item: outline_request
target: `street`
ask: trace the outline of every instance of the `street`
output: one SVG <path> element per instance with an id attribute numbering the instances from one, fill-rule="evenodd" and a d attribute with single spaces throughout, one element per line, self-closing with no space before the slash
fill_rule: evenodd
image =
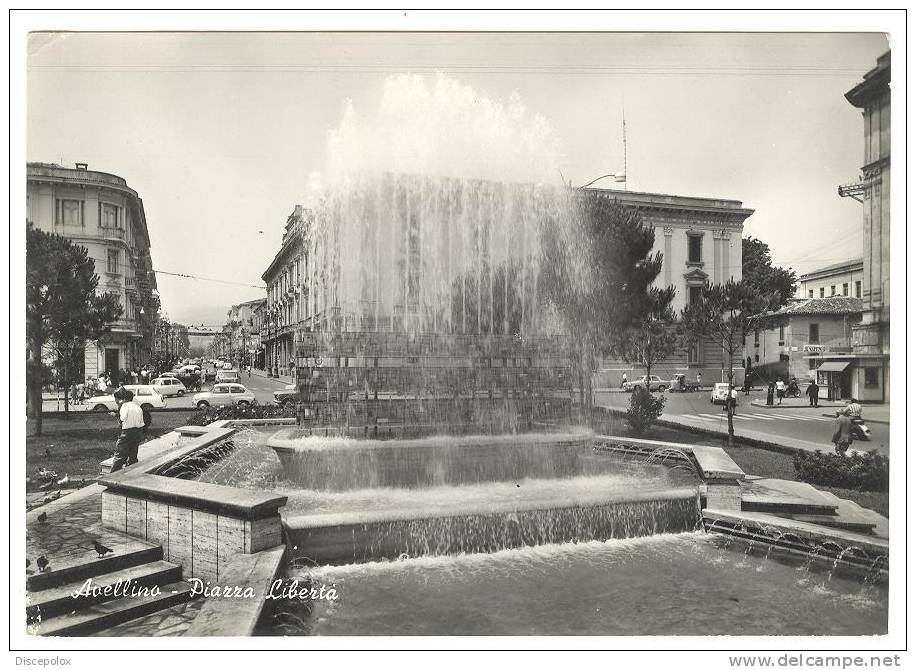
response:
<path id="1" fill-rule="evenodd" d="M 241 383 L 254 394 L 258 402 L 264 404 L 273 404 L 273 392 L 281 389 L 286 385 L 291 383 L 291 379 L 276 379 L 266 377 L 253 371 L 250 380 L 246 372 L 241 372 Z M 174 396 L 166 398 L 166 409 L 185 407 L 191 410 L 194 406 L 192 400 L 194 393 L 189 391 L 181 398 Z M 63 397 L 57 400 L 46 395 L 43 404 L 43 412 L 63 411 Z M 69 410 L 79 412 L 92 410 L 93 405 L 91 399 L 87 399 L 83 405 L 71 405 Z M 212 380 L 204 385 L 204 390 L 208 390 L 213 384 Z"/>
<path id="2" fill-rule="evenodd" d="M 734 420 L 735 434 L 764 439 L 770 437 L 784 445 L 810 449 L 817 448 L 828 451 L 834 449 L 830 439 L 833 433 L 834 418 L 823 415 L 834 413 L 835 407 L 819 407 L 767 408 L 750 405 L 753 399 L 765 400 L 766 391 L 752 391 L 750 395 L 739 394 L 739 405 Z M 666 403 L 662 418 L 693 426 L 727 432 L 727 418 L 722 406 L 710 404 L 709 390 L 693 393 L 666 393 Z M 874 449 L 883 454 L 889 454 L 889 424 L 869 422 L 869 408 L 866 404 L 863 408 L 863 417 L 871 430 L 872 438 L 868 443 L 854 442 L 854 448 L 865 451 Z M 629 394 L 616 392 L 598 392 L 596 396 L 595 404 L 626 410 L 630 398 Z"/>

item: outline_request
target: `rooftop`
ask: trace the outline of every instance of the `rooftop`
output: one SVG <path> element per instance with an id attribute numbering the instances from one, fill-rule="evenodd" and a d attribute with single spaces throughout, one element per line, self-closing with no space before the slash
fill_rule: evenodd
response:
<path id="1" fill-rule="evenodd" d="M 804 274 L 800 275 L 799 279 L 802 281 L 816 277 L 825 276 L 847 270 L 854 269 L 860 269 L 863 265 L 863 257 L 857 257 L 841 262 L 825 266 Z"/>
<path id="2" fill-rule="evenodd" d="M 761 316 L 765 318 L 782 316 L 786 317 L 808 315 L 838 315 L 859 314 L 862 310 L 862 299 L 842 295 L 822 298 L 809 298 L 795 301 L 780 310 L 765 313 Z"/>

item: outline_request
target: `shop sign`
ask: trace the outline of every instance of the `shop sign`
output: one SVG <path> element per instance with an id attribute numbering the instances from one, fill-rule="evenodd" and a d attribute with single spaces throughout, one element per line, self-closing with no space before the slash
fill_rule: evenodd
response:
<path id="1" fill-rule="evenodd" d="M 810 353 L 824 353 L 830 351 L 829 346 L 825 345 L 813 345 L 809 344 L 803 346 L 803 351 Z"/>

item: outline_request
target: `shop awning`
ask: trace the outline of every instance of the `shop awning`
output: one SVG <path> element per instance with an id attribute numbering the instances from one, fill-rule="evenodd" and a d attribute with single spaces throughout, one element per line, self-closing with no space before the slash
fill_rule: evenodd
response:
<path id="1" fill-rule="evenodd" d="M 817 372 L 843 372 L 851 363 L 851 361 L 827 361 L 817 368 Z"/>

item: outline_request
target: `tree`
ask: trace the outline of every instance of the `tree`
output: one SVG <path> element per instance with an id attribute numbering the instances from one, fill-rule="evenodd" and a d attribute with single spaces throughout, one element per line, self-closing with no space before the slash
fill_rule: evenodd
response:
<path id="1" fill-rule="evenodd" d="M 122 310 L 115 295 L 108 293 L 99 294 L 97 290 L 99 278 L 95 273 L 94 261 L 89 257 L 87 250 L 56 234 L 49 234 L 29 225 L 27 231 L 26 324 L 27 348 L 30 359 L 27 368 L 27 390 L 31 415 L 36 421 L 36 435 L 42 435 L 42 352 L 51 352 L 65 376 L 63 382 L 68 388 L 70 380 L 69 374 L 76 351 L 83 348 L 87 341 L 98 339 L 109 330 L 110 323 L 119 317 Z"/>
<path id="2" fill-rule="evenodd" d="M 742 278 L 746 284 L 760 293 L 771 295 L 770 301 L 765 307 L 765 311 L 775 311 L 786 305 L 795 294 L 797 283 L 797 277 L 793 271 L 773 266 L 769 245 L 756 238 L 749 237 L 742 239 Z"/>
<path id="3" fill-rule="evenodd" d="M 638 323 L 624 331 L 619 341 L 614 347 L 614 352 L 628 363 L 638 365 L 645 370 L 646 377 L 650 376 L 655 365 L 671 356 L 676 350 L 681 339 L 675 327 L 675 316 L 670 306 L 675 294 L 674 286 L 663 289 L 653 287 L 648 290 L 645 297 L 645 305 Z"/>
<path id="4" fill-rule="evenodd" d="M 650 290 L 662 267 L 661 253 L 651 254 L 654 243 L 654 228 L 644 224 L 637 210 L 623 206 L 617 201 L 589 192 L 575 194 L 569 208 L 571 214 L 567 226 L 556 218 L 546 217 L 541 228 L 541 272 L 539 286 L 543 300 L 560 318 L 568 334 L 580 384 L 580 401 L 590 409 L 592 402 L 591 377 L 599 356 L 614 352 L 628 330 L 644 322 L 653 303 Z M 663 296 L 657 295 L 654 300 L 663 300 Z"/>
<path id="5" fill-rule="evenodd" d="M 691 302 L 682 312 L 682 324 L 686 332 L 698 341 L 709 337 L 718 344 L 727 357 L 728 377 L 728 394 L 726 402 L 728 424 L 729 446 L 733 443 L 734 428 L 731 395 L 734 385 L 733 367 L 736 353 L 743 348 L 744 334 L 751 319 L 762 311 L 775 298 L 769 293 L 761 293 L 754 287 L 743 281 L 730 280 L 724 284 L 706 284 L 699 298 Z"/>

